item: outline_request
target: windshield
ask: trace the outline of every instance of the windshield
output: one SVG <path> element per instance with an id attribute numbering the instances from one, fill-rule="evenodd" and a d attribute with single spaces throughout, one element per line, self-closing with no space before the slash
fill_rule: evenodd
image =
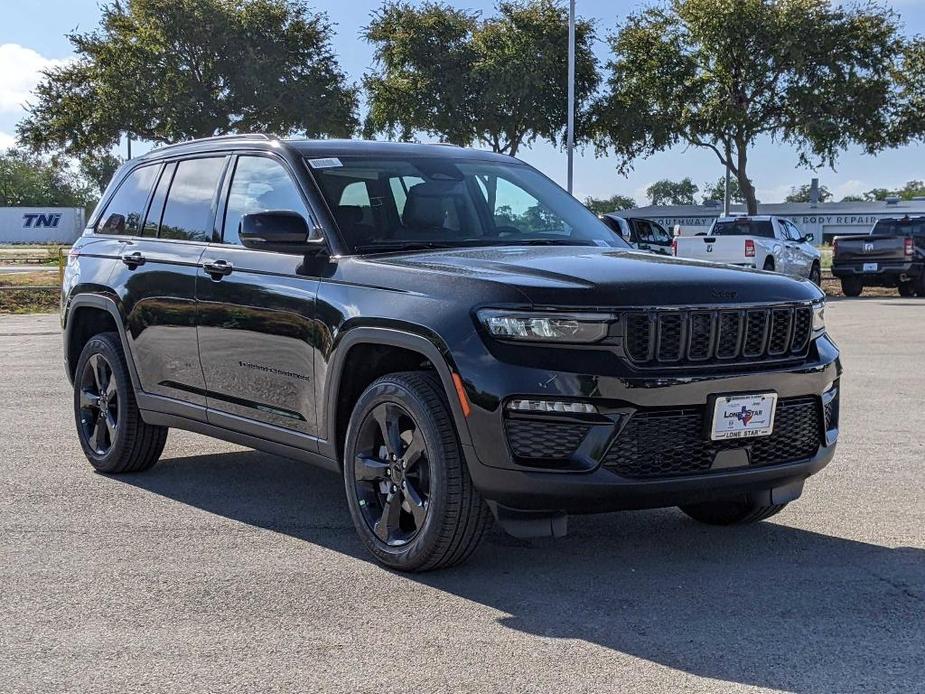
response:
<path id="1" fill-rule="evenodd" d="M 733 221 L 717 221 L 714 225 L 709 235 L 714 236 L 750 236 L 764 238 L 774 238 L 774 234 L 772 225 L 770 221 L 766 220 L 737 219 Z"/>
<path id="2" fill-rule="evenodd" d="M 914 220 L 882 220 L 877 222 L 870 234 L 899 235 L 906 235 L 925 236 L 925 219 L 916 219 Z"/>
<path id="3" fill-rule="evenodd" d="M 307 162 L 351 252 L 360 254 L 406 249 L 514 245 L 565 245 L 628 248 L 598 218 L 574 198 L 537 171 L 523 164 L 430 157 L 391 159 L 345 156 Z"/>

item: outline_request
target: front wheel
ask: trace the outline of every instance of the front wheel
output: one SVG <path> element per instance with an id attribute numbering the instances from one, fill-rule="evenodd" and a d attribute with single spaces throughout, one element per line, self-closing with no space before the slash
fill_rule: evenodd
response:
<path id="1" fill-rule="evenodd" d="M 679 507 L 685 514 L 698 521 L 712 525 L 723 525 L 746 524 L 757 522 L 775 515 L 785 508 L 787 504 L 760 505 L 754 502 L 747 496 L 736 499 L 711 501 L 681 506 Z"/>
<path id="2" fill-rule="evenodd" d="M 383 376 L 371 384 L 358 399 L 349 422 L 344 451 L 344 481 L 349 508 L 357 532 L 371 554 L 385 566 L 404 571 L 425 571 L 460 564 L 473 553 L 490 521 L 490 511 L 472 484 L 440 382 L 429 372 L 404 372 Z"/>
<path id="3" fill-rule="evenodd" d="M 846 277 L 841 279 L 841 286 L 843 294 L 848 297 L 856 297 L 861 295 L 863 288 L 863 283 L 860 279 L 853 277 Z"/>
<path id="4" fill-rule="evenodd" d="M 91 338 L 84 347 L 77 363 L 74 379 L 74 410 L 80 443 L 87 458 L 98 472 L 109 473 L 139 472 L 154 466 L 163 451 L 168 431 L 166 427 L 149 425 L 142 420 L 138 409 L 119 337 L 116 333 L 103 333 Z"/>

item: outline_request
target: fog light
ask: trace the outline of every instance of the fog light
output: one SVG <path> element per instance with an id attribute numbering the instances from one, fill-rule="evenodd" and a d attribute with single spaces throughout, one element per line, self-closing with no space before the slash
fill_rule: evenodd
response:
<path id="1" fill-rule="evenodd" d="M 597 414 L 597 409 L 593 404 L 577 402 L 537 400 L 521 399 L 508 401 L 507 407 L 509 410 L 521 412 L 554 413 L 585 414 Z"/>

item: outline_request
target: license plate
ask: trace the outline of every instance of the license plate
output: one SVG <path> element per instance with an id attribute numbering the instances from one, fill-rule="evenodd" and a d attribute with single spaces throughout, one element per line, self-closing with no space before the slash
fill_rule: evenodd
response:
<path id="1" fill-rule="evenodd" d="M 863 272 L 876 272 L 878 269 L 878 263 L 863 263 Z"/>
<path id="2" fill-rule="evenodd" d="M 714 406 L 711 433 L 711 440 L 741 439 L 767 436 L 772 433 L 777 399 L 777 393 L 762 393 L 760 394 L 743 394 L 717 397 Z"/>

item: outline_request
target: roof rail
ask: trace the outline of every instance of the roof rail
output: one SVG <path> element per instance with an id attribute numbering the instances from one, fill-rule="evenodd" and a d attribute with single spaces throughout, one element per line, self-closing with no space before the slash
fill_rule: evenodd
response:
<path id="1" fill-rule="evenodd" d="M 233 140 L 239 139 L 244 140 L 262 139 L 268 141 L 274 139 L 274 137 L 265 133 L 239 133 L 237 134 L 226 134 L 201 138 L 196 138 L 175 143 L 164 145 L 151 150 L 148 154 L 158 153 L 175 148 L 205 142 Z"/>

